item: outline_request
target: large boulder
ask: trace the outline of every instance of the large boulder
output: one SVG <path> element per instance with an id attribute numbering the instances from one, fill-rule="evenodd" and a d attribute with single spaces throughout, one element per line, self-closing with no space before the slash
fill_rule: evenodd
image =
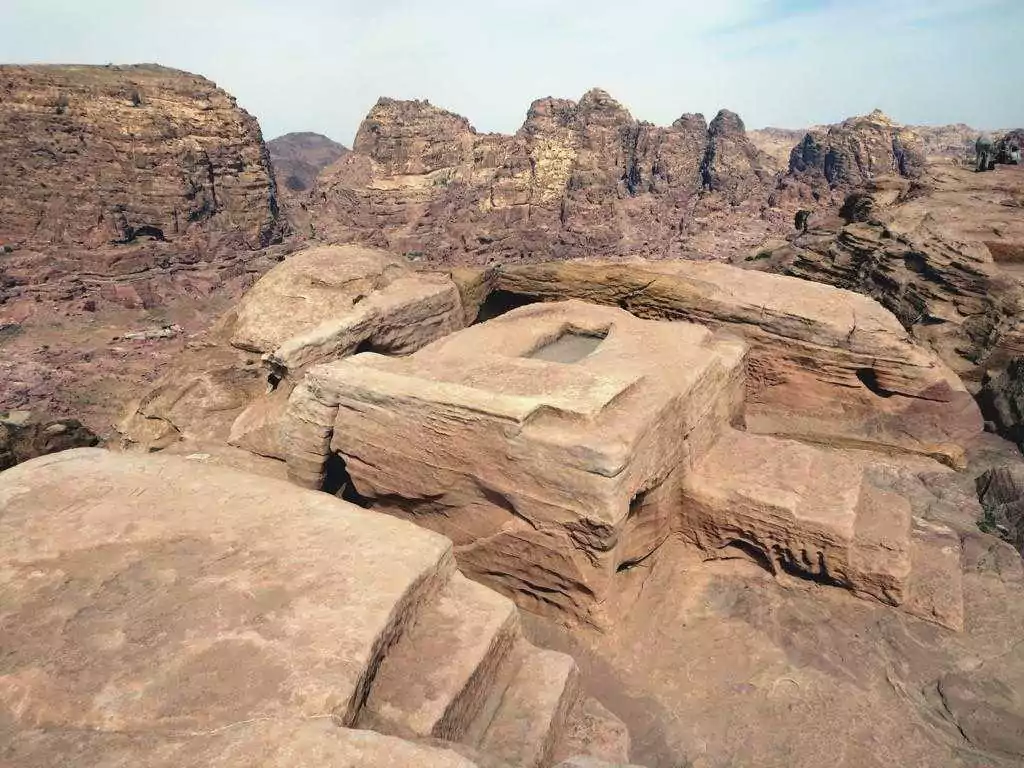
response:
<path id="1" fill-rule="evenodd" d="M 156 384 L 131 402 L 117 428 L 125 442 L 157 450 L 183 439 L 205 445 L 229 442 L 265 456 L 279 456 L 278 423 L 289 394 L 308 366 L 368 350 L 397 355 L 407 354 L 464 325 L 465 319 L 458 288 L 446 275 L 415 272 L 407 262 L 388 253 L 359 246 L 336 246 L 309 249 L 296 253 L 267 273 L 217 324 L 205 341 L 194 342 Z"/>

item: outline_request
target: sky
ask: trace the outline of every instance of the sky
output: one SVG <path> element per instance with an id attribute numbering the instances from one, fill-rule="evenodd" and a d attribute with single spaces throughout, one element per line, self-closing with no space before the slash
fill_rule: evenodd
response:
<path id="1" fill-rule="evenodd" d="M 228 91 L 260 121 L 266 139 L 291 131 L 316 131 L 350 145 L 359 124 L 378 97 L 423 98 L 467 117 L 479 131 L 515 132 L 532 101 L 547 96 L 578 98 L 593 86 L 606 89 L 639 119 L 666 126 L 685 112 L 703 112 L 709 119 L 722 107 L 740 113 L 749 128 L 771 126 L 799 128 L 836 121 L 879 108 L 898 121 L 913 124 L 965 123 L 988 129 L 1024 126 L 1024 0 L 511 0 L 55 0 L 0 0 L 0 63 L 157 63 L 204 75 Z"/>

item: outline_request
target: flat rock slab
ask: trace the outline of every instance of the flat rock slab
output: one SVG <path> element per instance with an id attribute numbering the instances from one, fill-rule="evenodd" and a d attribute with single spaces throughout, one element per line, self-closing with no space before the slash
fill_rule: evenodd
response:
<path id="1" fill-rule="evenodd" d="M 399 520 L 365 512 L 325 494 L 302 491 L 287 483 L 183 459 L 80 449 L 30 461 L 0 475 L 0 709 L 12 712 L 24 727 L 198 732 L 256 718 L 328 716 L 351 723 L 379 659 L 423 600 L 432 597 L 453 572 L 449 541 Z"/>
<path id="2" fill-rule="evenodd" d="M 247 722 L 219 732 L 180 737 L 157 734 L 126 734 L 64 729 L 11 732 L 0 725 L 0 764 L 29 768 L 56 768 L 73 764 L 77 768 L 126 768 L 145 765 L 149 768 L 182 768 L 187 765 L 208 768 L 403 768 L 477 768 L 477 763 L 448 749 L 418 744 L 372 732 L 339 728 L 326 720 Z"/>

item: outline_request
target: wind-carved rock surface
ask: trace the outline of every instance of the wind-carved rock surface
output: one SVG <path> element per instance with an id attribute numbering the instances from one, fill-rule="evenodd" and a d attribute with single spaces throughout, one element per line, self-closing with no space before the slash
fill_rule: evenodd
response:
<path id="1" fill-rule="evenodd" d="M 791 152 L 788 175 L 826 193 L 827 189 L 861 187 L 880 175 L 895 175 L 910 179 L 918 179 L 924 171 L 925 159 L 920 142 L 912 130 L 895 123 L 883 113 L 877 110 L 867 116 L 850 118 L 842 123 L 830 126 L 825 130 L 811 130 Z"/>
<path id="2" fill-rule="evenodd" d="M 87 295 L 94 300 L 108 296 L 98 289 L 120 284 L 138 287 L 133 302 L 160 304 L 159 294 L 194 291 L 238 268 L 256 252 L 281 240 L 283 224 L 267 151 L 257 121 L 238 106 L 233 98 L 205 78 L 157 66 L 134 66 L 0 66 L 0 217 L 0 242 L 17 250 L 0 258 L 0 301 L 33 295 L 61 299 Z M 184 275 L 171 287 L 179 273 L 210 273 L 189 284 Z"/>
<path id="3" fill-rule="evenodd" d="M 532 103 L 522 128 L 514 135 L 478 134 L 466 119 L 423 101 L 380 100 L 360 127 L 352 152 L 322 173 L 309 201 L 314 236 L 329 242 L 358 241 L 443 262 L 475 262 L 556 259 L 570 256 L 636 254 L 660 257 L 687 255 L 708 259 L 746 248 L 788 227 L 792 218 L 764 208 L 776 174 L 771 160 L 748 142 L 741 119 L 725 110 L 708 127 L 702 115 L 685 115 L 668 128 L 639 121 L 604 91 L 594 89 L 577 102 L 549 97 Z"/>
<path id="4" fill-rule="evenodd" d="M 923 454 L 962 465 L 963 451 L 982 431 L 977 409 L 954 375 L 908 340 L 893 318 L 864 297 L 772 275 L 763 283 L 724 265 L 669 263 L 603 265 L 606 272 L 577 270 L 559 286 L 551 276 L 572 263 L 519 267 L 536 288 L 618 305 L 608 308 L 573 300 L 524 306 L 430 344 L 406 358 L 364 354 L 313 367 L 292 394 L 280 433 L 291 479 L 308 488 L 324 488 L 340 463 L 359 498 L 373 507 L 451 536 L 462 570 L 512 597 L 532 612 L 607 629 L 612 615 L 630 605 L 664 542 L 676 533 L 713 556 L 739 542 L 780 570 L 839 585 L 946 626 L 960 629 L 964 621 L 959 586 L 959 541 L 952 530 L 916 525 L 911 504 L 874 477 L 876 466 L 902 472 L 896 452 Z M 872 347 L 876 375 L 888 382 L 867 395 L 900 402 L 871 415 L 870 403 L 842 392 L 866 373 L 859 343 Z M 641 320 L 602 293 L 627 288 L 630 269 L 650 287 L 660 281 L 666 285 L 628 308 L 663 321 Z M 831 383 L 796 403 L 806 366 Z M 845 339 L 834 331 L 851 305 L 862 313 Z M 912 457 L 905 466 L 949 472 L 929 458 Z M 764 388 L 791 389 L 790 395 L 765 395 Z M 861 414 L 859 429 L 848 414 L 831 421 L 845 410 Z M 831 413 L 813 413 L 832 397 Z M 915 396 L 932 401 L 916 412 Z M 837 450 L 851 444 L 868 452 Z M 749 383 L 748 371 L 765 378 Z"/>
<path id="5" fill-rule="evenodd" d="M 1019 213 L 1024 202 L 1024 173 L 1020 168 L 1000 166 L 1000 171 L 982 175 L 948 161 L 931 167 L 927 179 L 930 190 L 916 194 L 887 180 L 866 187 L 844 210 L 852 220 L 824 224 L 796 237 L 761 260 L 745 262 L 744 266 L 772 270 L 859 291 L 875 298 L 919 338 L 930 343 L 953 369 L 976 386 L 987 371 L 1000 366 L 1021 346 L 1017 319 L 1023 296 L 1019 280 L 1020 264 L 1024 262 L 1024 218 Z"/>

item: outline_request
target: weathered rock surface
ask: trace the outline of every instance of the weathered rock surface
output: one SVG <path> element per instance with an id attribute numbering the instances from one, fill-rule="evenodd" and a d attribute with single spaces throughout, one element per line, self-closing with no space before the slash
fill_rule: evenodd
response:
<path id="1" fill-rule="evenodd" d="M 569 297 L 625 308 L 639 317 L 696 322 L 741 334 L 751 346 L 747 390 L 746 425 L 752 431 L 855 446 L 873 446 L 929 455 L 954 465 L 962 464 L 964 446 L 981 431 L 981 419 L 973 399 L 953 373 L 929 351 L 915 344 L 893 316 L 864 296 L 809 282 L 764 275 L 754 278 L 725 265 L 684 262 L 577 262 L 502 267 L 490 276 L 494 299 L 513 303 L 557 300 Z"/>
<path id="2" fill-rule="evenodd" d="M 986 513 L 985 519 L 981 522 L 990 528 L 989 532 L 994 533 L 998 532 L 1024 554 L 1024 465 L 1009 464 L 991 469 L 977 478 L 977 488 L 979 499 Z"/>
<path id="3" fill-rule="evenodd" d="M 0 732 L 6 736 L 1 755 L 20 765 L 55 765 L 69 747 L 82 754 L 82 765 L 113 766 L 143 755 L 145 764 L 411 766 L 473 766 L 456 753 L 340 729 L 369 719 L 387 733 L 461 740 L 499 764 L 536 768 L 548 766 L 579 698 L 577 669 L 570 656 L 537 649 L 521 637 L 516 609 L 506 600 L 456 573 L 449 540 L 407 524 L 280 481 L 182 460 L 82 449 L 28 462 L 0 475 L 0 579 L 7 629 L 0 640 Z"/>
<path id="4" fill-rule="evenodd" d="M 919 178 L 923 173 L 925 160 L 920 143 L 912 130 L 897 124 L 881 112 L 877 110 L 867 116 L 851 118 L 824 131 L 810 131 L 792 151 L 789 166 L 791 176 L 807 182 L 813 187 L 859 187 L 881 175 L 896 175 L 911 179 Z"/>
<path id="5" fill-rule="evenodd" d="M 0 72 L 0 160 L 6 171 L 0 179 L 0 242 L 17 249 L 0 257 L 0 302 L 24 296 L 102 298 L 102 287 L 131 285 L 140 296 L 188 291 L 189 274 L 198 272 L 212 279 L 227 278 L 261 249 L 281 239 L 283 222 L 278 210 L 276 188 L 258 124 L 230 96 L 202 77 L 161 67 L 141 66 L 2 66 Z"/>
<path id="6" fill-rule="evenodd" d="M 350 151 L 347 148 L 323 135 L 309 132 L 301 132 L 282 135 L 266 143 L 280 194 L 304 192 L 311 189 L 319 173 Z"/>
<path id="7" fill-rule="evenodd" d="M 379 250 L 352 246 L 312 248 L 294 255 L 263 277 L 243 298 L 235 310 L 230 344 L 239 349 L 266 355 L 268 363 L 281 374 L 296 376 L 305 366 L 351 354 L 358 348 L 389 354 L 405 354 L 462 326 L 462 310 L 456 286 L 445 277 L 414 272 L 404 261 Z"/>
<path id="8" fill-rule="evenodd" d="M 34 458 L 74 448 L 96 446 L 100 439 L 90 430 L 75 419 L 63 419 L 48 421 L 23 423 L 19 420 L 9 420 L 0 413 L 0 471 Z"/>
<path id="9" fill-rule="evenodd" d="M 179 768 L 184 765 L 218 768 L 323 768 L 409 768 L 489 768 L 462 756 L 452 749 L 419 744 L 373 732 L 338 728 L 328 721 L 275 720 L 267 722 L 245 722 L 217 732 L 178 736 L 158 734 L 105 732 L 73 729 L 13 730 L 8 733 L 0 722 L 0 736 L 6 736 L 0 757 L 22 768 L 58 768 L 73 754 L 76 768 L 122 768 L 129 765 L 145 765 L 152 768 Z"/>
<path id="10" fill-rule="evenodd" d="M 764 210 L 777 173 L 772 162 L 749 142 L 739 117 L 725 110 L 708 126 L 702 115 L 684 115 L 667 129 L 637 121 L 606 92 L 594 89 L 577 101 L 549 98 L 534 102 L 521 129 L 514 135 L 478 134 L 466 119 L 423 101 L 379 100 L 359 129 L 352 152 L 321 173 L 309 202 L 315 236 L 329 242 L 362 242 L 442 262 L 482 263 L 492 260 L 537 260 L 589 255 L 640 254 L 660 257 L 686 255 L 715 258 L 736 249 L 746 251 L 769 233 L 788 231 L 793 217 Z"/>
<path id="11" fill-rule="evenodd" d="M 132 398 L 117 428 L 124 441 L 157 450 L 182 439 L 204 445 L 229 442 L 266 456 L 280 456 L 278 424 L 290 393 L 308 366 L 368 350 L 395 355 L 407 354 L 465 325 L 464 314 L 457 286 L 443 274 L 415 273 L 405 261 L 380 250 L 351 245 L 307 249 L 294 254 L 266 274 L 218 323 L 206 340 L 187 349 L 148 391 Z"/>
<path id="12" fill-rule="evenodd" d="M 1019 216 L 1020 202 L 1015 198 L 1024 194 L 1024 171 L 1001 167 L 998 173 L 980 174 L 949 164 L 935 166 L 929 180 L 934 188 L 929 193 L 889 202 L 876 200 L 869 221 L 812 230 L 773 252 L 770 257 L 743 265 L 757 269 L 768 269 L 855 290 L 873 297 L 895 314 L 903 325 L 934 348 L 946 363 L 977 387 L 986 370 L 997 368 L 1020 347 L 1016 318 L 1022 298 L 1016 267 L 1024 251 L 1024 217 Z"/>
<path id="13" fill-rule="evenodd" d="M 769 568 L 827 583 L 840 584 L 861 594 L 954 629 L 963 629 L 963 600 L 961 588 L 960 539 L 949 527 L 915 523 L 911 502 L 872 479 L 873 463 L 884 465 L 880 457 L 867 453 L 827 450 L 796 442 L 727 430 L 684 482 L 682 533 L 710 553 L 733 547 L 754 552 Z"/>
<path id="14" fill-rule="evenodd" d="M 570 618 L 602 625 L 604 602 L 616 592 L 620 575 L 655 551 L 669 533 L 675 470 L 691 463 L 712 441 L 718 424 L 735 416 L 742 400 L 744 346 L 737 341 L 717 338 L 699 325 L 647 323 L 617 309 L 571 302 L 526 308 L 443 339 L 404 359 L 365 355 L 312 369 L 292 396 L 285 428 L 285 452 L 292 478 L 310 488 L 324 485 L 331 452 L 341 456 L 359 494 L 384 509 L 453 536 L 462 570 L 540 609 L 555 607 Z"/>
<path id="15" fill-rule="evenodd" d="M 848 453 L 728 429 L 743 422 L 747 349 L 740 340 L 691 323 L 642 321 L 621 309 L 570 301 L 526 306 L 436 342 L 405 359 L 363 354 L 312 369 L 293 393 L 282 432 L 290 477 L 306 487 L 323 488 L 340 465 L 364 503 L 416 522 L 453 538 L 462 570 L 508 594 L 531 610 L 606 629 L 616 607 L 629 603 L 643 571 L 669 537 L 678 534 L 711 554 L 738 543 L 778 570 L 842 586 L 954 629 L 963 627 L 958 535 L 942 526 L 918 526 L 910 502 L 867 476 L 876 467 L 897 464 L 892 458 L 865 452 Z M 892 337 L 903 346 L 897 369 L 911 349 L 929 362 L 951 392 L 956 378 L 906 341 L 897 328 Z M 815 285 L 812 291 L 871 307 L 863 298 Z M 775 279 L 775 304 L 761 307 L 764 314 L 786 302 L 785 281 Z M 929 459 L 917 460 L 935 473 L 942 467 Z"/>

